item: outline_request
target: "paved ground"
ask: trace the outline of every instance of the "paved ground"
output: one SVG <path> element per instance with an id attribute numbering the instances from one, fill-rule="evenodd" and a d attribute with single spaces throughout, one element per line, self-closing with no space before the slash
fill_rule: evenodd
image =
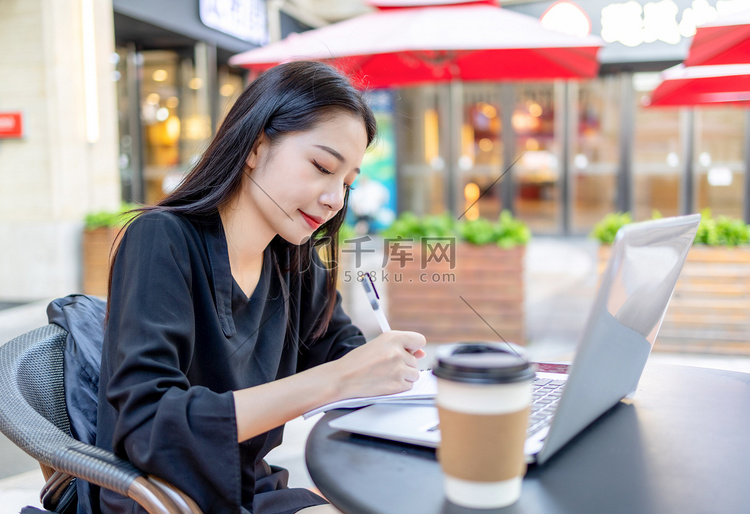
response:
<path id="1" fill-rule="evenodd" d="M 596 244 L 586 239 L 539 238 L 534 239 L 528 247 L 526 261 L 526 325 L 529 355 L 533 360 L 570 361 L 593 299 L 596 285 Z M 35 462 L 0 435 L 0 514 L 17 514 L 23 505 L 38 504 L 38 496 L 43 480 Z M 269 455 L 269 462 L 289 468 L 291 475 L 290 485 L 302 487 L 313 486 L 304 464 L 304 445 L 308 433 L 320 416 L 308 420 L 296 419 L 287 425 L 284 443 Z M 0 342 L 5 342 L 14 336 L 46 323 L 45 309 L 48 301 L 38 302 L 0 310 Z M 750 372 L 750 357 L 720 357 L 682 354 L 677 355 L 654 352 L 650 361 L 656 361 Z M 345 308 L 369 339 L 378 334 L 378 327 L 358 283 L 343 283 L 342 288 Z M 434 347 L 430 347 L 422 367 L 429 367 L 434 354 Z M 375 267 L 382 261 L 380 255 L 367 254 Z M 363 263 L 362 269 L 374 269 L 367 263 Z"/>

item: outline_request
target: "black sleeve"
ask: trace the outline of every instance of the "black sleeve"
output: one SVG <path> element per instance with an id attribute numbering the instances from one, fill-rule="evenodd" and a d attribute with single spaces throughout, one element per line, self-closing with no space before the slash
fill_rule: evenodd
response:
<path id="1" fill-rule="evenodd" d="M 208 341 L 195 342 L 194 307 L 192 294 L 193 268 L 200 259 L 196 241 L 177 217 L 163 213 L 149 213 L 138 218 L 126 231 L 114 267 L 109 316 L 105 344 L 102 374 L 108 376 L 106 399 L 118 413 L 114 422 L 112 444 L 114 451 L 132 462 L 142 470 L 168 480 L 197 500 L 213 497 L 211 511 L 222 511 L 240 503 L 240 458 L 233 395 L 230 391 L 219 394 L 206 387 L 192 385 L 187 377 L 196 344 L 212 344 Z"/>
<path id="2" fill-rule="evenodd" d="M 308 369 L 315 366 L 341 357 L 353 349 L 365 343 L 365 339 L 359 328 L 353 324 L 350 318 L 344 311 L 341 304 L 342 300 L 340 293 L 336 291 L 335 306 L 332 317 L 323 336 L 314 340 L 313 335 L 324 312 L 328 301 L 327 286 L 328 271 L 314 252 L 314 261 L 302 278 L 301 319 L 301 331 L 300 358 L 298 364 L 298 370 Z"/>

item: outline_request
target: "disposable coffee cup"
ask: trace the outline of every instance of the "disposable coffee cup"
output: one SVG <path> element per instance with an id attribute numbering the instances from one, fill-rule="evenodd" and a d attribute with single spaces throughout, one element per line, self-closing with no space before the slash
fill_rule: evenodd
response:
<path id="1" fill-rule="evenodd" d="M 438 456 L 444 475 L 444 492 L 449 501 L 459 506 L 484 509 L 509 506 L 519 499 L 526 467 L 524 449 L 532 391 L 531 386 L 535 374 L 528 360 L 514 351 L 507 344 L 478 342 L 450 345 L 440 350 L 432 373 L 438 378 L 436 403 L 438 408 L 441 437 Z"/>

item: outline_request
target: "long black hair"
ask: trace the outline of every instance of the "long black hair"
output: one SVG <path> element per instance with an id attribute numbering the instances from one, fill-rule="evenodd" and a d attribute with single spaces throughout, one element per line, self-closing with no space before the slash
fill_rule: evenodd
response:
<path id="1" fill-rule="evenodd" d="M 138 211 L 162 210 L 181 214 L 193 218 L 202 218 L 213 214 L 226 205 L 239 193 L 246 159 L 263 134 L 271 147 L 285 134 L 307 130 L 341 112 L 352 114 L 362 119 L 366 130 L 368 148 L 374 139 L 377 131 L 374 115 L 360 92 L 352 86 L 348 79 L 330 65 L 309 61 L 294 61 L 270 68 L 249 84 L 233 105 L 201 159 L 175 190 L 155 206 L 143 207 Z M 348 189 L 343 208 L 327 222 L 317 229 L 310 239 L 301 245 L 292 245 L 277 235 L 271 243 L 273 251 L 286 250 L 290 256 L 290 271 L 306 269 L 317 247 L 323 246 L 329 266 L 327 289 L 328 304 L 313 336 L 318 337 L 324 333 L 335 307 L 337 276 L 338 232 L 344 220 L 348 201 Z M 111 294 L 112 272 L 110 268 L 108 288 Z M 114 249 L 112 264 L 118 249 Z"/>

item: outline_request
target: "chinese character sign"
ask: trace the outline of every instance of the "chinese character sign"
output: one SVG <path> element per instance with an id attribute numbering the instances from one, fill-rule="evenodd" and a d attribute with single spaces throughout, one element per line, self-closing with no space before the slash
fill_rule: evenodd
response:
<path id="1" fill-rule="evenodd" d="M 260 45 L 267 44 L 269 40 L 266 11 L 266 3 L 262 0 L 200 0 L 200 18 L 203 24 L 211 28 L 245 41 Z"/>

